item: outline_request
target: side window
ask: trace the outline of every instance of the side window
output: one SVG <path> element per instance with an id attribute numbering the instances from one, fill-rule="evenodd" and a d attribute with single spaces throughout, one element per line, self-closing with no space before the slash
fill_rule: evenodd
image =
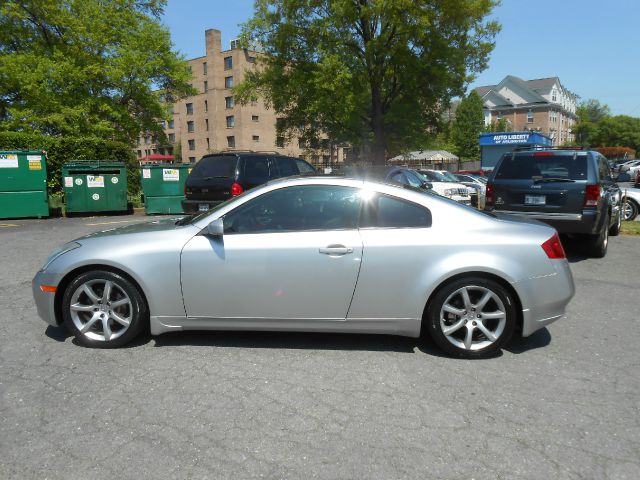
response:
<path id="1" fill-rule="evenodd" d="M 411 172 L 405 171 L 405 175 L 410 185 L 414 187 L 421 187 L 423 183 L 416 175 Z"/>
<path id="2" fill-rule="evenodd" d="M 245 157 L 244 176 L 244 182 L 249 185 L 259 185 L 265 183 L 270 180 L 269 173 L 269 159 L 266 157 L 254 156 Z"/>
<path id="3" fill-rule="evenodd" d="M 431 212 L 425 207 L 408 201 L 385 195 L 380 194 L 371 199 L 365 209 L 361 224 L 361 228 L 426 228 L 431 226 L 432 222 Z"/>
<path id="4" fill-rule="evenodd" d="M 392 182 L 400 184 L 404 184 L 403 185 L 407 183 L 402 173 L 403 172 L 396 172 L 396 173 L 390 176 L 389 179 Z"/>
<path id="5" fill-rule="evenodd" d="M 599 156 L 600 181 L 610 181 L 611 178 L 610 173 L 609 167 L 605 158 L 601 156 L 600 158 Z"/>
<path id="6" fill-rule="evenodd" d="M 298 175 L 298 170 L 294 160 L 290 158 L 286 157 L 276 157 L 275 160 L 278 166 L 280 176 L 283 177 Z"/>
<path id="7" fill-rule="evenodd" d="M 315 174 L 316 170 L 310 165 L 306 162 L 302 160 L 298 159 L 295 160 L 300 174 Z"/>
<path id="8" fill-rule="evenodd" d="M 306 185 L 308 186 L 289 187 L 269 192 L 251 200 L 224 216 L 224 233 L 251 234 L 281 232 L 323 230 L 353 229 L 357 228 L 360 209 L 360 193 L 358 188 L 326 185 Z"/>

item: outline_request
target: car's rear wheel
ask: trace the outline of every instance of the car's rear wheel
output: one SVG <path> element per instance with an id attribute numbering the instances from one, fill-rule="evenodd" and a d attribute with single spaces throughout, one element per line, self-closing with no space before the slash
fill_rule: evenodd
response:
<path id="1" fill-rule="evenodd" d="M 609 236 L 609 217 L 607 216 L 604 221 L 604 225 L 599 233 L 595 235 L 589 235 L 587 238 L 587 250 L 589 255 L 595 258 L 603 258 L 606 254 L 608 246 Z"/>
<path id="2" fill-rule="evenodd" d="M 492 280 L 480 277 L 465 277 L 443 286 L 435 295 L 429 306 L 425 320 L 427 329 L 431 338 L 442 350 L 452 355 L 467 358 L 479 358 L 492 354 L 503 346 L 512 337 L 516 323 L 516 312 L 514 299 L 510 293 L 500 284 Z"/>
<path id="3" fill-rule="evenodd" d="M 609 228 L 609 235 L 612 236 L 618 236 L 620 232 L 621 228 L 622 218 L 622 213 L 620 210 L 617 215 L 615 224 Z"/>
<path id="4" fill-rule="evenodd" d="M 128 343 L 140 333 L 148 322 L 148 314 L 146 305 L 139 290 L 132 282 L 120 275 L 109 271 L 90 271 L 78 275 L 67 287 L 62 298 L 62 309 L 65 325 L 81 345 L 94 348 L 115 348 Z"/>
<path id="5" fill-rule="evenodd" d="M 623 221 L 633 221 L 638 214 L 639 207 L 633 200 L 627 199 L 626 200 L 622 207 L 623 217 Z"/>

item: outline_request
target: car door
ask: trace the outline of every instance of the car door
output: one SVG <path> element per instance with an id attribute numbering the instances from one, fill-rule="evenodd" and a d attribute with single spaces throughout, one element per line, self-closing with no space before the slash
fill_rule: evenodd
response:
<path id="1" fill-rule="evenodd" d="M 424 297 L 424 278 L 425 266 L 437 261 L 429 245 L 430 231 L 432 219 L 430 210 L 423 206 L 391 195 L 376 194 L 364 205 L 360 231 L 363 244 L 363 259 L 355 293 L 348 316 L 348 321 L 369 320 L 410 319 L 420 318 Z"/>
<path id="2" fill-rule="evenodd" d="M 360 190 L 354 187 L 327 185 L 306 185 L 285 187 L 265 193 L 244 203 L 223 217 L 225 233 L 220 237 L 196 236 L 185 245 L 182 254 L 181 268 L 183 295 L 187 316 L 193 318 L 236 319 L 241 320 L 299 320 L 304 319 L 344 321 L 353 295 L 362 256 L 362 244 L 357 227 L 360 207 Z"/>

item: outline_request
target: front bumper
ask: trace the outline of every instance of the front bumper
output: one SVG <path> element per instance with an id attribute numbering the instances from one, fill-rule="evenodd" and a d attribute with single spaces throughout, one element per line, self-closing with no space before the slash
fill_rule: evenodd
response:
<path id="1" fill-rule="evenodd" d="M 41 285 L 58 285 L 60 279 L 57 275 L 41 271 L 39 271 L 32 281 L 32 290 L 34 299 L 36 304 L 37 312 L 40 318 L 49 324 L 55 326 L 59 325 L 55 312 L 55 293 L 51 293 L 43 292 L 40 288 Z"/>
<path id="2" fill-rule="evenodd" d="M 575 294 L 575 286 L 569 265 L 566 260 L 551 260 L 554 265 L 554 273 L 539 277 L 534 277 L 518 282 L 516 286 L 519 291 L 523 305 L 523 327 L 522 336 L 528 336 L 547 325 L 565 316 L 566 307 Z"/>

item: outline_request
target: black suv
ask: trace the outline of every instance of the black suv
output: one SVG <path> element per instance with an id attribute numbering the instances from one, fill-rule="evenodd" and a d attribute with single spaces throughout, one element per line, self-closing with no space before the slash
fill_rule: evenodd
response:
<path id="1" fill-rule="evenodd" d="M 182 202 L 182 206 L 185 213 L 194 213 L 200 211 L 205 211 L 222 202 L 247 190 L 276 178 L 317 173 L 314 167 L 303 160 L 272 153 L 242 152 L 223 152 L 204 156 L 195 166 L 187 178 L 185 185 L 185 198 Z"/>
<path id="2" fill-rule="evenodd" d="M 613 180 L 607 159 L 598 152 L 589 150 L 547 148 L 549 149 L 519 150 L 503 155 L 490 176 L 487 184 L 485 210 L 524 216 L 542 221 L 554 227 L 560 233 L 585 235 L 589 255 L 602 258 L 606 253 L 609 235 L 618 235 L 621 223 L 621 190 Z"/>

